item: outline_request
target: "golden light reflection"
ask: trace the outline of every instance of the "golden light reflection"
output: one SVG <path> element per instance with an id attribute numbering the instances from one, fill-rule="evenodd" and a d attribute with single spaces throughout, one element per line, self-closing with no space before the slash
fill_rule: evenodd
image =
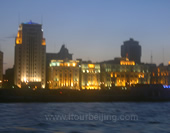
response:
<path id="1" fill-rule="evenodd" d="M 115 77 L 117 77 L 117 74 L 115 72 Z"/>
<path id="2" fill-rule="evenodd" d="M 113 77 L 113 73 L 111 73 L 111 79 Z"/>
<path id="3" fill-rule="evenodd" d="M 144 78 L 144 74 L 139 74 L 138 77 L 140 78 Z"/>
<path id="4" fill-rule="evenodd" d="M 22 31 L 18 31 L 16 39 L 16 44 L 22 44 Z"/>
<path id="5" fill-rule="evenodd" d="M 42 41 L 42 45 L 46 45 L 45 38 L 43 38 Z"/>
<path id="6" fill-rule="evenodd" d="M 96 66 L 93 64 L 88 64 L 89 69 L 90 68 L 94 68 Z"/>
<path id="7" fill-rule="evenodd" d="M 22 44 L 22 38 L 16 38 L 16 44 Z"/>
<path id="8" fill-rule="evenodd" d="M 120 65 L 135 65 L 135 62 L 134 61 L 130 61 L 126 60 L 127 61 L 122 60 L 124 61 L 120 61 Z"/>

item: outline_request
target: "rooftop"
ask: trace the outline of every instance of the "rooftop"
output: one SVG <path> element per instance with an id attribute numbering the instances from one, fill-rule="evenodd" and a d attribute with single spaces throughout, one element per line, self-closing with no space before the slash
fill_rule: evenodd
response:
<path id="1" fill-rule="evenodd" d="M 28 22 L 23 23 L 25 24 L 39 24 L 34 22 L 33 22 L 31 20 Z"/>

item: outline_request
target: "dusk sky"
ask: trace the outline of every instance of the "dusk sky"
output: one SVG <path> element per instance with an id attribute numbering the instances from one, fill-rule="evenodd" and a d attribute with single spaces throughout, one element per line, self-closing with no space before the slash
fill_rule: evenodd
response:
<path id="1" fill-rule="evenodd" d="M 73 59 L 81 58 L 84 60 L 91 60 L 94 62 L 113 59 L 116 57 L 120 57 L 120 47 L 123 43 L 123 42 L 132 38 L 138 41 L 142 48 L 142 57 L 141 61 L 147 63 L 151 63 L 151 51 L 153 56 L 153 62 L 158 65 L 163 62 L 166 66 L 170 58 L 170 0 L 0 0 L 0 49 L 4 54 L 4 70 L 13 67 L 14 61 L 14 55 L 15 37 L 17 34 L 19 23 L 31 21 L 38 23 L 43 24 L 44 36 L 46 39 L 46 52 L 58 52 L 64 42 L 70 53 L 73 53 Z"/>

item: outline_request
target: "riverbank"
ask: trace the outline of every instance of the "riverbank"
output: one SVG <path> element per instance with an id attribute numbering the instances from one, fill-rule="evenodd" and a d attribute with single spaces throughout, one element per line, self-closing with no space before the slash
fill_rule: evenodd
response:
<path id="1" fill-rule="evenodd" d="M 170 101 L 170 90 L 162 88 L 144 88 L 146 89 L 140 88 L 133 88 L 129 90 L 118 90 L 114 89 L 108 90 L 78 90 L 60 89 L 56 90 L 42 89 L 33 90 L 29 89 L 23 89 L 19 88 L 17 89 L 1 89 L 0 92 L 0 102 L 10 102 L 8 103 L 15 102 L 111 102 L 118 101 L 122 102 L 126 101 L 129 102 L 152 101 Z"/>

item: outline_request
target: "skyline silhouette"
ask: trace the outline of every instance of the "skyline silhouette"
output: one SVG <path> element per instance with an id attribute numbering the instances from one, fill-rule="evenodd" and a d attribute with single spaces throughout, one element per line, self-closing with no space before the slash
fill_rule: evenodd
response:
<path id="1" fill-rule="evenodd" d="M 60 49 L 61 45 L 65 43 L 70 52 L 73 53 L 73 59 L 80 58 L 84 60 L 91 60 L 94 62 L 98 62 L 113 59 L 116 57 L 120 57 L 120 48 L 124 41 L 128 40 L 131 37 L 138 41 L 142 48 L 141 62 L 150 63 L 151 61 L 151 54 L 152 52 L 153 63 L 159 64 L 163 62 L 168 64 L 170 54 L 168 50 L 170 41 L 169 34 L 170 36 L 170 19 L 168 16 L 170 1 L 166 0 L 162 2 L 161 0 L 139 1 L 130 0 L 128 1 L 118 1 L 114 0 L 110 1 L 91 1 L 87 0 L 82 2 L 76 0 L 66 1 L 67 0 L 49 1 L 25 1 L 23 2 L 18 0 L 9 2 L 9 0 L 1 2 L 0 8 L 1 15 L 0 36 L 0 40 L 1 50 L 4 54 L 4 70 L 13 67 L 14 61 L 14 49 L 15 41 L 18 25 L 23 22 L 28 22 L 30 19 L 34 22 L 41 23 L 44 31 L 44 36 L 46 39 L 47 53 L 57 53 Z"/>

